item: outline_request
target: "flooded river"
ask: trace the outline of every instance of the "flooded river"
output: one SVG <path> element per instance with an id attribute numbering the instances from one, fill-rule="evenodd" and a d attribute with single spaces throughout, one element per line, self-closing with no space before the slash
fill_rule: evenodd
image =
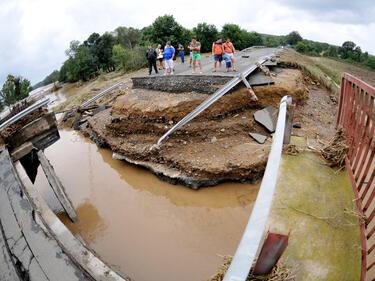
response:
<path id="1" fill-rule="evenodd" d="M 93 142 L 74 131 L 61 130 L 61 140 L 45 150 L 46 155 L 52 164 L 65 187 L 66 191 L 76 210 L 80 221 L 75 224 L 70 223 L 66 216 L 61 213 L 60 217 L 73 233 L 79 233 L 88 245 L 107 263 L 120 273 L 126 274 L 136 281 L 203 281 L 208 279 L 217 269 L 222 262 L 222 255 L 233 255 L 236 249 L 251 212 L 259 187 L 255 185 L 235 183 L 227 183 L 212 187 L 194 190 L 181 186 L 172 185 L 161 181 L 147 170 L 113 159 L 111 150 L 98 148 Z M 62 209 L 54 196 L 40 167 L 35 184 L 52 209 L 60 213 Z"/>

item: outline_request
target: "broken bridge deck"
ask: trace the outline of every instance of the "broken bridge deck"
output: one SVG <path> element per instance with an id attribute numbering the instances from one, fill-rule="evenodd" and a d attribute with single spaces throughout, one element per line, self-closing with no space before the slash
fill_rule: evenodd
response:
<path id="1" fill-rule="evenodd" d="M 133 86 L 135 88 L 142 88 L 162 91 L 177 92 L 186 92 L 186 89 L 203 93 L 212 94 L 221 86 L 244 71 L 250 66 L 256 63 L 260 58 L 269 56 L 273 54 L 277 51 L 277 48 L 262 48 L 260 49 L 256 49 L 237 52 L 234 56 L 235 64 L 237 71 L 226 72 L 225 63 L 223 60 L 222 65 L 222 72 L 219 71 L 219 66 L 217 66 L 217 72 L 213 72 L 214 68 L 214 61 L 213 56 L 206 54 L 202 54 L 202 73 L 199 73 L 199 66 L 197 62 L 196 67 L 196 72 L 192 74 L 192 67 L 189 67 L 189 56 L 185 56 L 185 63 L 182 64 L 179 56 L 175 62 L 175 70 L 174 75 L 163 75 L 165 70 L 159 70 L 158 75 L 153 72 L 151 76 L 146 73 L 132 78 Z"/>

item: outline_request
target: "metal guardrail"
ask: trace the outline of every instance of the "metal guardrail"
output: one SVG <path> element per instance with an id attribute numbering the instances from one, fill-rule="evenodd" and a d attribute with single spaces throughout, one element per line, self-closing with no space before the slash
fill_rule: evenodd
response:
<path id="1" fill-rule="evenodd" d="M 37 109 L 42 107 L 47 104 L 48 104 L 49 100 L 49 98 L 47 98 L 42 100 L 41 100 L 33 104 L 20 112 L 12 117 L 1 124 L 0 125 L 0 131 L 5 127 L 10 124 L 14 123 L 23 117 L 27 115 Z"/>
<path id="2" fill-rule="evenodd" d="M 341 87 L 339 107 L 336 124 L 337 127 L 342 127 L 346 138 L 349 149 L 346 158 L 346 165 L 352 182 L 353 190 L 355 195 L 357 207 L 359 211 L 359 221 L 361 233 L 362 257 L 362 261 L 361 280 L 374 280 L 375 252 L 375 244 L 374 239 L 375 227 L 374 223 L 375 213 L 375 142 L 374 138 L 375 130 L 375 88 L 347 73 L 343 73 L 341 77 Z M 372 274 L 368 279 L 366 275 Z"/>
<path id="3" fill-rule="evenodd" d="M 91 103 L 103 96 L 114 89 L 123 85 L 123 82 L 119 82 L 121 83 L 118 83 L 103 91 L 97 95 L 87 101 L 80 106 L 85 107 L 87 106 Z"/>
<path id="4" fill-rule="evenodd" d="M 287 109 L 287 105 L 292 103 L 292 99 L 291 96 L 284 96 L 281 100 L 276 129 L 273 139 L 272 145 L 264 175 L 250 218 L 239 245 L 228 270 L 224 278 L 224 281 L 245 281 L 247 278 L 255 258 L 265 229 L 266 223 L 270 210 L 277 179 L 283 144 Z"/>
<path id="5" fill-rule="evenodd" d="M 247 69 L 229 81 L 222 87 L 204 101 L 197 107 L 193 111 L 188 114 L 169 130 L 158 140 L 157 145 L 159 145 L 171 134 L 189 122 L 193 119 L 203 111 L 219 99 L 235 86 L 241 82 L 242 82 L 241 74 L 246 78 L 248 75 L 258 68 L 256 64 L 254 64 Z M 269 54 L 268 56 L 265 56 L 258 61 L 259 64 L 263 64 L 266 60 L 264 58 L 269 57 L 273 54 Z"/>

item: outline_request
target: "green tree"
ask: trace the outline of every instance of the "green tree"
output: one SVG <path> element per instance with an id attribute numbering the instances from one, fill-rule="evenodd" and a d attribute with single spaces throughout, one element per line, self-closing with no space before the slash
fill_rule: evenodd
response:
<path id="1" fill-rule="evenodd" d="M 307 46 L 305 42 L 303 41 L 301 41 L 297 43 L 295 47 L 295 50 L 300 53 L 306 53 L 307 49 Z"/>
<path id="2" fill-rule="evenodd" d="M 294 31 L 290 32 L 287 36 L 286 34 L 286 40 L 287 44 L 294 45 L 295 45 L 299 42 L 303 40 L 303 39 L 300 34 L 296 31 Z"/>
<path id="3" fill-rule="evenodd" d="M 327 51 L 324 52 L 324 56 L 333 57 L 338 57 L 338 47 L 330 45 L 327 50 Z"/>
<path id="4" fill-rule="evenodd" d="M 245 32 L 244 35 L 243 41 L 246 47 L 255 46 L 259 46 L 264 45 L 263 39 L 261 35 L 259 33 L 255 32 Z"/>
<path id="5" fill-rule="evenodd" d="M 176 47 L 179 42 L 183 42 L 183 33 L 184 31 L 182 26 L 176 21 L 172 15 L 165 15 L 163 16 L 159 16 L 152 24 L 152 25 L 143 29 L 142 42 L 151 42 L 155 44 L 159 43 L 163 45 L 168 41 L 170 41 L 172 45 Z"/>
<path id="6" fill-rule="evenodd" d="M 350 41 L 345 41 L 342 45 L 341 49 L 340 47 L 340 52 L 341 58 L 346 59 L 351 58 L 355 47 L 356 47 L 356 44 L 354 42 Z"/>
<path id="7" fill-rule="evenodd" d="M 125 50 L 125 48 L 123 48 L 121 44 L 118 44 L 113 46 L 112 54 L 112 60 L 114 61 L 116 70 L 118 70 L 122 68 L 124 71 L 128 70 L 129 66 L 130 58 L 130 53 Z"/>
<path id="8" fill-rule="evenodd" d="M 30 81 L 20 76 L 14 76 L 10 74 L 9 74 L 6 81 L 3 86 L 1 91 L 0 92 L 0 96 L 4 104 L 8 106 L 14 103 L 27 97 L 32 89 L 31 84 L 30 86 Z"/>
<path id="9" fill-rule="evenodd" d="M 125 48 L 132 49 L 141 42 L 142 31 L 138 29 L 131 27 L 127 28 L 127 27 L 120 26 L 114 30 L 113 35 L 117 44 L 119 44 Z"/>
<path id="10" fill-rule="evenodd" d="M 365 62 L 364 64 L 374 70 L 375 70 L 375 57 L 373 56 L 369 56 Z"/>
<path id="11" fill-rule="evenodd" d="M 226 39 L 226 38 L 230 38 L 231 42 L 234 44 L 235 48 L 240 50 L 246 48 L 246 43 L 244 40 L 246 31 L 240 28 L 238 25 L 234 24 L 226 24 L 222 27 L 221 36 L 223 37 L 223 41 L 227 40 Z"/>
<path id="12" fill-rule="evenodd" d="M 204 23 L 200 23 L 195 27 L 193 29 L 193 33 L 197 38 L 197 39 L 201 44 L 201 52 L 210 52 L 212 48 L 212 43 L 218 39 L 219 33 L 215 25 Z"/>

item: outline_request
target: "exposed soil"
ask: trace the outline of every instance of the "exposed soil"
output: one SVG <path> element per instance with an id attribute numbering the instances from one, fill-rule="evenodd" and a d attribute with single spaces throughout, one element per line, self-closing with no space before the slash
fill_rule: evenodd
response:
<path id="1" fill-rule="evenodd" d="M 293 97 L 293 102 L 297 104 L 294 123 L 301 123 L 302 129 L 294 129 L 294 134 L 302 136 L 328 138 L 332 136 L 336 104 L 331 100 L 328 92 L 310 79 L 306 79 L 300 70 L 296 69 L 277 68 L 274 72 L 275 85 L 253 87 L 259 102 L 252 101 L 247 89 L 239 88 L 226 95 L 185 126 L 171 135 L 159 148 L 155 148 L 158 139 L 179 120 L 201 103 L 209 95 L 194 92 L 177 94 L 141 89 L 130 89 L 117 98 L 111 109 L 107 109 L 92 117 L 81 128 L 82 132 L 93 139 L 99 146 L 111 148 L 116 158 L 146 167 L 163 179 L 175 184 L 180 183 L 194 188 L 212 185 L 229 180 L 256 182 L 263 174 L 273 137 L 264 127 L 254 121 L 253 115 L 255 111 L 271 105 L 277 108 L 282 96 L 288 94 Z M 265 144 L 258 144 L 247 135 L 250 131 L 268 136 Z"/>

